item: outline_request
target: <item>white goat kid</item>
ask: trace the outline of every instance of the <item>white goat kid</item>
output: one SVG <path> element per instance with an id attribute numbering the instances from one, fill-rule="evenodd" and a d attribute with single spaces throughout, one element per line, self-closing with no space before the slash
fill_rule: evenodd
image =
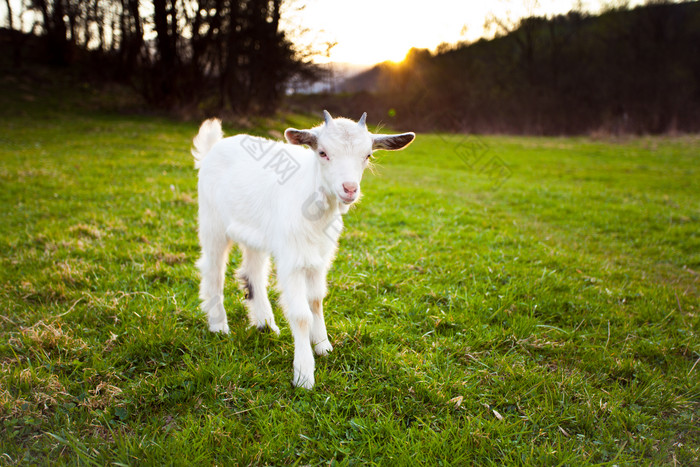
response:
<path id="1" fill-rule="evenodd" d="M 312 343 L 316 354 L 324 355 L 333 349 L 326 332 L 322 302 L 326 294 L 326 276 L 335 254 L 342 225 L 342 216 L 360 197 L 360 181 L 374 149 L 396 150 L 404 148 L 414 140 L 416 134 L 374 135 L 367 130 L 365 113 L 358 122 L 342 118 L 334 119 L 324 110 L 325 123 L 310 130 L 286 129 L 285 136 L 290 145 L 242 134 L 224 139 L 219 119 L 204 121 L 193 142 L 195 165 L 199 170 L 199 232 L 202 254 L 198 264 L 201 274 L 200 297 L 212 332 L 230 332 L 223 303 L 223 289 L 228 252 L 233 242 L 240 244 L 243 260 L 236 274 L 246 294 L 245 302 L 250 324 L 260 329 L 267 327 L 279 334 L 267 293 L 270 254 L 274 257 L 281 303 L 295 342 L 293 384 L 309 389 L 314 386 L 314 361 Z"/>

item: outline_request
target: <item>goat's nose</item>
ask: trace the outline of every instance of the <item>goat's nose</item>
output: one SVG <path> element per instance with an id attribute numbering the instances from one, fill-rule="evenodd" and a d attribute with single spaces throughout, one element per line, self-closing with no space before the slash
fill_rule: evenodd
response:
<path id="1" fill-rule="evenodd" d="M 342 185 L 346 194 L 352 195 L 355 194 L 358 188 L 358 184 L 353 182 L 346 182 L 342 184 Z"/>

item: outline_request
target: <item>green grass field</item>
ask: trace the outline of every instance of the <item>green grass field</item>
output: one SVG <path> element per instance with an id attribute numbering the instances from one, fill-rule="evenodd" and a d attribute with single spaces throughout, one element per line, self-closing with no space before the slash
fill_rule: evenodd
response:
<path id="1" fill-rule="evenodd" d="M 241 297 L 229 270 L 225 301 L 232 333 L 226 337 L 209 333 L 197 300 L 196 174 L 188 151 L 197 125 L 62 107 L 20 95 L 0 121 L 0 166 L 2 221 L 0 228 L 0 464 L 125 464 L 426 465 L 511 464 L 698 465 L 700 461 L 700 137 L 635 138 L 618 141 L 563 138 L 446 136 L 421 134 L 408 150 L 380 155 L 375 173 L 364 176 L 364 200 L 346 216 L 346 228 L 330 277 L 326 302 L 328 330 L 335 351 L 317 361 L 316 386 L 311 392 L 291 387 L 293 340 L 277 306 L 282 336 L 248 330 Z M 254 131 L 260 134 L 313 123 L 299 116 Z"/>

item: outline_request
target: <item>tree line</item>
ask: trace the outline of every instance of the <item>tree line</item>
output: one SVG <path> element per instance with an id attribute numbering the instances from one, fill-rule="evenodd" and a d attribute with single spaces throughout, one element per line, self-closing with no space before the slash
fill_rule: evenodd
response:
<path id="1" fill-rule="evenodd" d="M 528 17 L 512 25 L 495 20 L 500 33 L 493 39 L 468 44 L 444 45 L 435 54 L 425 50 L 412 50 L 402 64 L 384 63 L 348 81 L 341 96 L 296 97 L 297 108 L 317 107 L 316 99 L 325 102 L 330 111 L 344 111 L 354 115 L 367 111 L 397 128 L 436 129 L 485 133 L 574 134 L 595 132 L 624 133 L 700 132 L 700 3 L 679 4 L 661 3 L 632 9 L 614 9 L 596 16 L 576 11 L 552 17 Z"/>
<path id="2" fill-rule="evenodd" d="M 11 44 L 15 66 L 26 60 L 40 61 L 127 83 L 142 95 L 150 106 L 199 113 L 230 111 L 238 113 L 272 113 L 281 106 L 317 114 L 323 107 L 336 114 L 353 116 L 366 112 L 396 127 L 427 130 L 545 134 L 578 134 L 601 130 L 616 133 L 700 132 L 700 2 L 674 4 L 658 0 L 632 10 L 617 7 L 596 16 L 579 11 L 552 17 L 529 17 L 510 23 L 493 17 L 490 25 L 498 31 L 494 39 L 442 46 L 436 51 L 412 50 L 401 64 L 383 63 L 341 85 L 340 93 L 285 97 L 291 83 L 319 76 L 319 68 L 310 63 L 313 50 L 302 50 L 282 27 L 283 0 L 21 0 L 22 12 L 11 12 L 11 0 L 5 0 L 9 14 L 9 30 L 0 31 L 0 45 Z"/>
<path id="3" fill-rule="evenodd" d="M 307 58 L 297 50 L 280 25 L 283 0 L 24 0 L 21 14 L 11 12 L 10 1 L 6 0 L 13 39 L 15 65 L 20 65 L 26 55 L 55 66 L 77 67 L 86 72 L 100 73 L 104 79 L 117 79 L 135 88 L 151 105 L 170 109 L 189 106 L 231 110 L 237 112 L 271 113 L 275 110 L 284 94 L 286 82 L 293 77 L 313 75 L 315 70 Z M 24 25 L 14 24 L 13 18 L 33 18 L 32 31 L 41 38 L 40 50 L 27 50 L 33 36 L 20 32 Z"/>

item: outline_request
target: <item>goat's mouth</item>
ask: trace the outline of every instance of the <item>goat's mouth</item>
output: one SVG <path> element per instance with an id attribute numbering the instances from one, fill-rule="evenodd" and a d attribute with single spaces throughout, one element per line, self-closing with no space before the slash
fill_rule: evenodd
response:
<path id="1" fill-rule="evenodd" d="M 343 204 L 348 205 L 353 204 L 359 197 L 359 195 L 351 195 L 343 194 L 338 196 L 340 200 Z"/>

